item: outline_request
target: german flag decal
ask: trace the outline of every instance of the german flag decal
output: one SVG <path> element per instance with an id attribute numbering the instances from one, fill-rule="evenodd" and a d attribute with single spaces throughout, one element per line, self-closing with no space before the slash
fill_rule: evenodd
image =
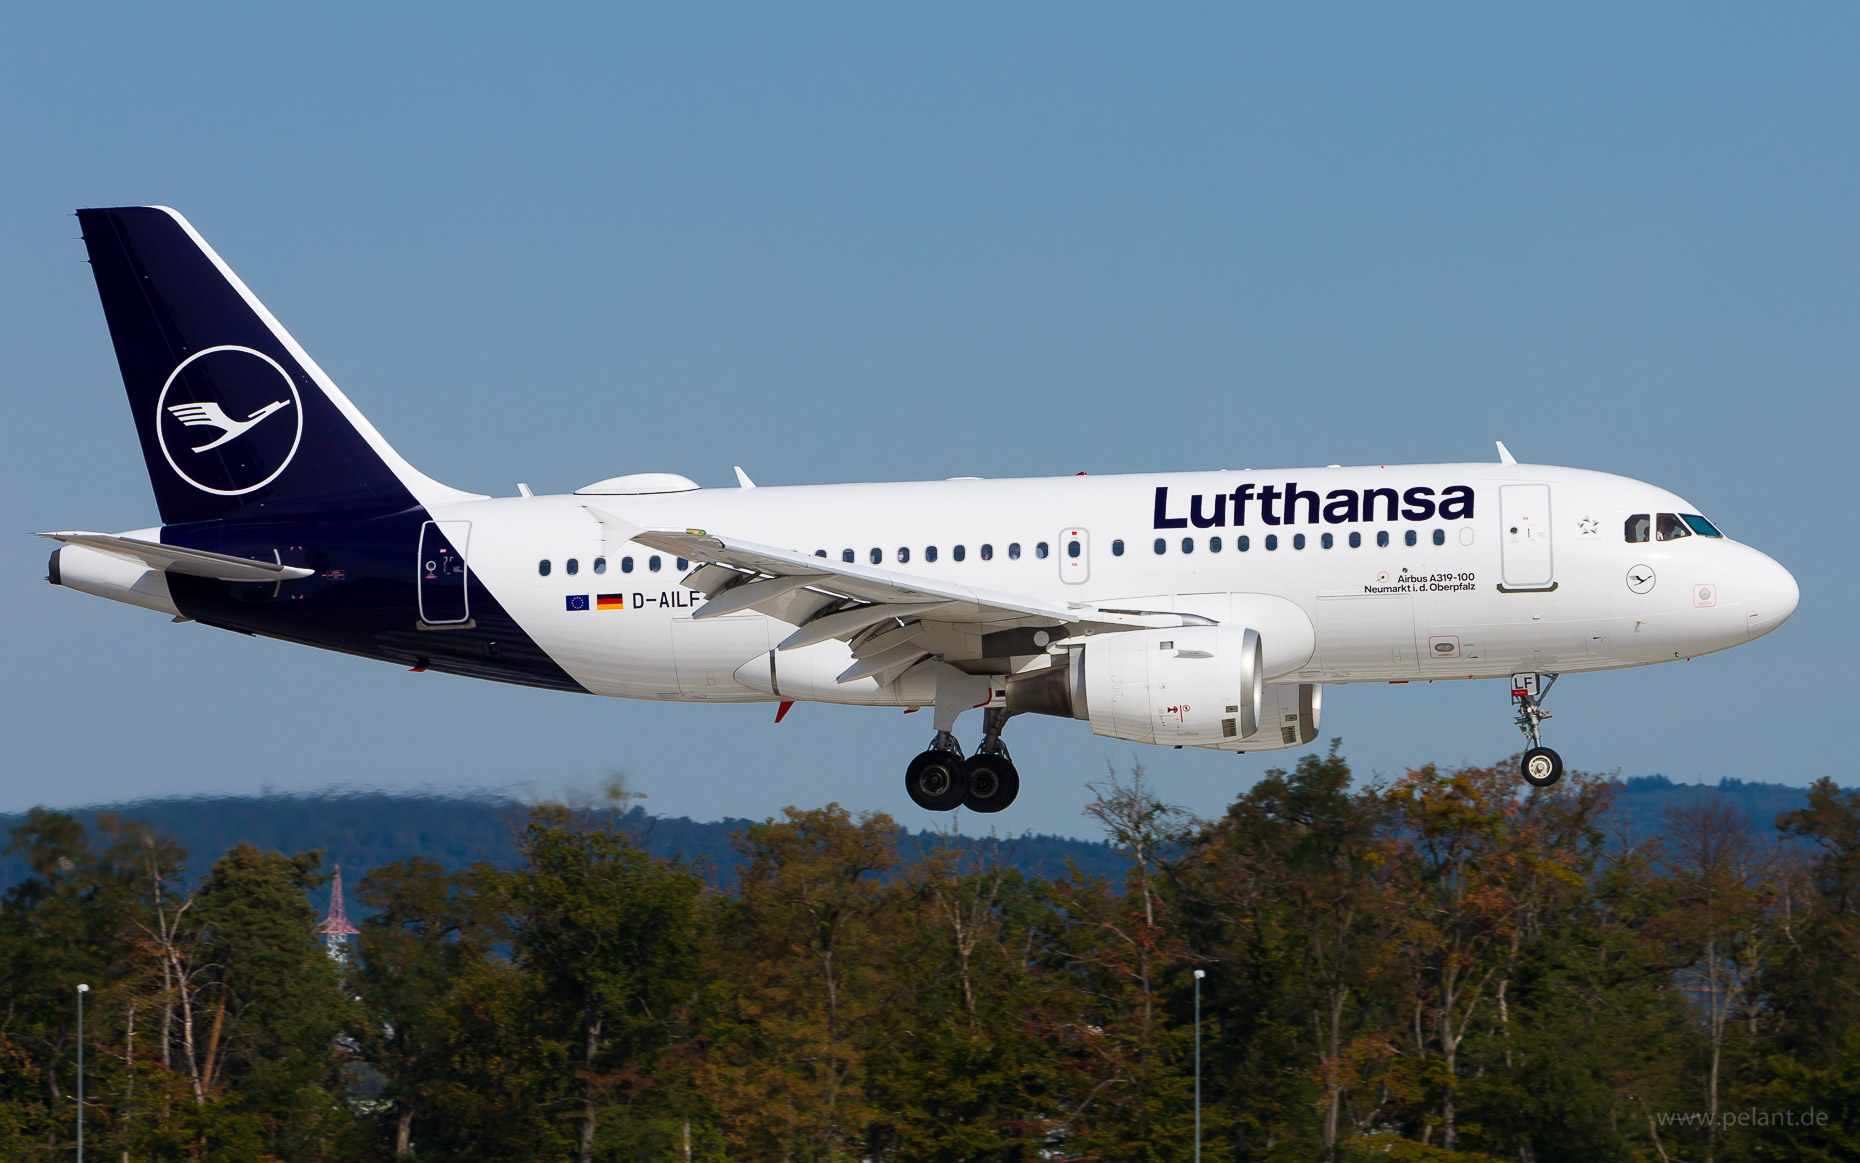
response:
<path id="1" fill-rule="evenodd" d="M 601 611 L 618 610 L 625 610 L 624 594 L 601 594 L 597 596 L 597 609 Z"/>

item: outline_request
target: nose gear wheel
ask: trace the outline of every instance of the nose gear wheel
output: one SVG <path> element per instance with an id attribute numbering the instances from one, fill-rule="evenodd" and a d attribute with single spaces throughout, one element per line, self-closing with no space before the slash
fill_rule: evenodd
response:
<path id="1" fill-rule="evenodd" d="M 1524 734 L 1529 746 L 1522 758 L 1520 766 L 1523 778 L 1534 787 L 1546 788 L 1555 784 L 1563 774 L 1564 764 L 1557 752 L 1540 744 L 1540 723 L 1553 716 L 1542 708 L 1542 702 L 1558 678 L 1556 674 L 1518 674 L 1512 678 L 1512 699 L 1518 710 L 1515 722 Z"/>

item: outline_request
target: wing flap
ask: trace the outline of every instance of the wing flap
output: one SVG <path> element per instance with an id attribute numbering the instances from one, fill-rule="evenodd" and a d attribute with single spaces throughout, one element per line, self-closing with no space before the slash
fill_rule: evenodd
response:
<path id="1" fill-rule="evenodd" d="M 855 677 L 880 676 L 915 663 L 897 651 L 905 642 L 880 626 L 888 620 L 954 628 L 969 635 L 1005 629 L 1066 627 L 1063 637 L 1085 632 L 1216 624 L 1213 620 L 1195 614 L 1105 608 L 983 588 L 714 535 L 706 531 L 656 529 L 634 533 L 635 542 L 704 564 L 685 580 L 709 599 L 693 616 L 699 619 L 750 608 L 799 628 L 776 648 L 785 651 L 835 638 L 847 640 L 872 631 L 853 651 L 861 663 L 848 672 Z M 864 670 L 865 660 L 882 654 L 889 656 L 883 668 Z"/>

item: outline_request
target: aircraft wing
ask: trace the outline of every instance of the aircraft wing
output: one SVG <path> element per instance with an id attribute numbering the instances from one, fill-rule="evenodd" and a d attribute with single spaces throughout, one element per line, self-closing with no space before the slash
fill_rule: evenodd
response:
<path id="1" fill-rule="evenodd" d="M 932 653 L 959 660 L 1043 652 L 1047 645 L 1083 633 L 1213 624 L 1199 615 L 1101 607 L 983 588 L 857 563 L 847 563 L 698 530 L 644 530 L 631 540 L 700 563 L 682 583 L 705 594 L 707 600 L 692 616 L 700 620 L 743 611 L 759 612 L 798 627 L 776 647 L 787 651 L 835 638 L 851 642 L 857 663 L 839 678 L 844 682 L 871 675 L 884 684 Z M 996 638 L 1005 630 L 1025 633 Z"/>
<path id="2" fill-rule="evenodd" d="M 310 576 L 314 571 L 310 569 L 146 541 L 142 539 L 84 531 L 41 532 L 40 536 L 142 563 L 149 568 L 187 575 L 228 581 L 275 582 Z"/>

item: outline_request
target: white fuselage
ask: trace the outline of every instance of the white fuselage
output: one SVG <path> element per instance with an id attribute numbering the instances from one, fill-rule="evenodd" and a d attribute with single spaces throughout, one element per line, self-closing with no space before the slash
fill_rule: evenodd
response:
<path id="1" fill-rule="evenodd" d="M 1632 515 L 1699 512 L 1670 492 L 1628 478 L 1585 470 L 1518 464 L 1456 464 L 723 489 L 629 495 L 583 494 L 476 500 L 432 510 L 468 548 L 469 568 L 548 654 L 590 692 L 632 698 L 717 701 L 783 699 L 921 706 L 935 700 L 928 681 L 835 682 L 853 658 L 845 642 L 830 641 L 774 657 L 773 648 L 795 628 L 754 611 L 693 621 L 703 597 L 680 584 L 684 571 L 671 556 L 610 535 L 613 520 L 651 529 L 703 529 L 864 564 L 996 590 L 1108 606 L 1196 613 L 1222 621 L 1259 616 L 1277 620 L 1266 679 L 1279 684 L 1499 677 L 1519 672 L 1567 673 L 1651 664 L 1723 650 L 1768 632 L 1793 613 L 1797 590 L 1787 571 L 1761 552 L 1726 538 L 1699 536 L 1629 542 L 1623 526 Z M 1470 516 L 1389 519 L 1385 494 L 1367 520 L 1360 505 L 1325 512 L 1326 498 L 1470 485 Z M 1291 523 L 1251 496 L 1237 524 L 1234 491 L 1247 484 L 1300 494 Z"/>

